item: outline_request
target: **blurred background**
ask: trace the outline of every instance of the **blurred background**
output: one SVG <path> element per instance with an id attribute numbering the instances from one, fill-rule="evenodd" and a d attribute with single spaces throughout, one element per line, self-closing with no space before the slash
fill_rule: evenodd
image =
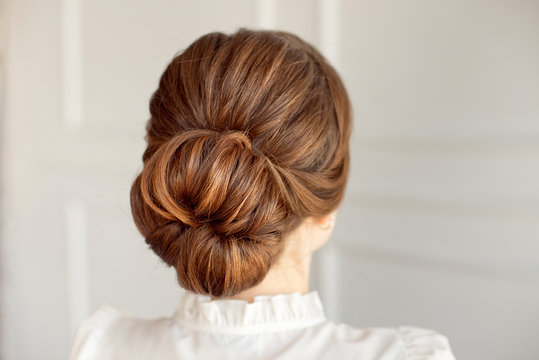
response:
<path id="1" fill-rule="evenodd" d="M 169 0 L 0 0 L 0 174 L 1 178 L 0 259 L 0 355 L 2 359 L 66 359 L 77 323 L 99 304 L 113 304 L 141 317 L 169 316 L 175 309 L 180 292 L 173 270 L 167 269 L 147 247 L 132 222 L 129 206 L 129 188 L 142 164 L 144 125 L 149 116 L 148 102 L 168 61 L 198 37 L 212 31 L 233 32 L 240 27 L 288 29 L 319 48 L 342 75 L 354 106 L 353 163 L 349 186 L 333 238 L 315 258 L 311 288 L 319 290 L 329 318 L 359 327 L 410 325 L 431 328 L 448 336 L 457 360 L 539 359 L 539 304 L 539 0 L 456 0 L 452 1 L 402 0 L 265 0 L 191 1 Z"/>

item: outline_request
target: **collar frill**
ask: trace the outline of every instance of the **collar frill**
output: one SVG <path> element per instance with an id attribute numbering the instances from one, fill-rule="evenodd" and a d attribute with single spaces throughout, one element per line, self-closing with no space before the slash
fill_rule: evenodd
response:
<path id="1" fill-rule="evenodd" d="M 174 315 L 175 319 L 183 325 L 197 330 L 204 331 L 237 334 L 248 334 L 297 329 L 316 325 L 327 321 L 318 292 L 315 290 L 303 295 L 298 293 L 256 296 L 251 304 L 244 300 L 228 299 L 212 300 L 209 296 L 186 292 L 182 294 L 179 305 Z"/>

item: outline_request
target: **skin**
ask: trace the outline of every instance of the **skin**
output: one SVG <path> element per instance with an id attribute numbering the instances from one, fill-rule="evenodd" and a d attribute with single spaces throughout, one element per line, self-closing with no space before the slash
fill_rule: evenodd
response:
<path id="1" fill-rule="evenodd" d="M 334 228 L 337 210 L 321 217 L 309 217 L 305 219 L 301 225 L 292 232 L 288 234 L 284 241 L 286 241 L 283 252 L 277 261 L 270 269 L 264 280 L 257 285 L 231 297 L 220 298 L 222 299 L 235 299 L 253 302 L 254 297 L 260 295 L 265 295 L 288 294 L 296 292 L 301 294 L 305 294 L 309 292 L 309 282 L 310 266 L 313 253 L 324 245 L 329 239 Z"/>

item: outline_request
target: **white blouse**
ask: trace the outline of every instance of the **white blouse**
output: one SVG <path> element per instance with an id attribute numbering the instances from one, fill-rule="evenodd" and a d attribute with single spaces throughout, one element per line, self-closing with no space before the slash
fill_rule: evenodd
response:
<path id="1" fill-rule="evenodd" d="M 182 295 L 177 310 L 171 317 L 148 320 L 133 317 L 114 307 L 106 305 L 97 309 L 79 325 L 73 344 L 70 360 L 83 360 L 94 359 L 107 360 L 164 359 L 293 359 L 321 359 L 342 360 L 346 359 L 379 360 L 455 360 L 447 338 L 432 330 L 412 326 L 357 328 L 327 320 L 317 290 L 304 295 L 298 293 L 255 297 L 252 303 L 241 300 L 211 300 L 211 297 L 186 292 Z"/>

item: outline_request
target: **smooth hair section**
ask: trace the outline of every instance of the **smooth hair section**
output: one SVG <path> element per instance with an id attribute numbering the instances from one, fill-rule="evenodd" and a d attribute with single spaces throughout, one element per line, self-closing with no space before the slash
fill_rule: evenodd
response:
<path id="1" fill-rule="evenodd" d="M 343 197 L 349 170 L 349 140 L 351 129 L 351 110 L 348 95 L 338 74 L 314 47 L 292 34 L 279 31 L 255 31 L 242 28 L 232 34 L 211 33 L 201 37 L 172 59 L 161 76 L 158 87 L 150 99 L 150 116 L 146 128 L 147 147 L 143 155 L 143 170 L 136 178 L 131 189 L 131 207 L 136 225 L 153 251 L 176 270 L 179 283 L 186 290 L 216 297 L 231 296 L 256 285 L 262 280 L 283 249 L 285 235 L 296 228 L 307 216 L 322 216 L 337 208 Z"/>

